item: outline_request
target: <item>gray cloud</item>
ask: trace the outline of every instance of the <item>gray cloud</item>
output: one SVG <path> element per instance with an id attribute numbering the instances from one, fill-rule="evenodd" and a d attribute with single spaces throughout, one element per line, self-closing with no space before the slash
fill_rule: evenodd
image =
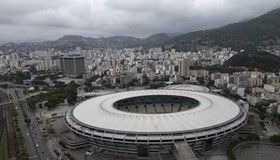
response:
<path id="1" fill-rule="evenodd" d="M 0 0 L 0 40 L 3 39 L 11 40 L 16 39 L 55 39 L 67 34 L 76 34 L 94 37 L 116 35 L 127 35 L 141 37 L 145 37 L 152 34 L 161 32 L 174 33 L 184 33 L 192 31 L 216 27 L 241 20 L 250 17 L 256 17 L 280 6 L 280 1 L 276 0 L 133 0 L 61 0 Z"/>

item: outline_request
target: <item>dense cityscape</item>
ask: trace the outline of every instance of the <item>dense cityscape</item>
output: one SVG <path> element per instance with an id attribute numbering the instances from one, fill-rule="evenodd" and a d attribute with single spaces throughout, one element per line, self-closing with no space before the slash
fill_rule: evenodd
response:
<path id="1" fill-rule="evenodd" d="M 19 43 L 9 42 L 0 44 L 0 159 L 39 160 L 57 159 L 62 160 L 130 160 L 142 159 L 161 160 L 244 160 L 279 159 L 280 129 L 280 34 L 278 21 L 280 16 L 280 9 L 276 9 L 258 17 L 217 28 L 182 34 L 167 34 L 163 33 L 155 34 L 146 38 L 136 38 L 128 36 L 118 36 L 95 38 L 72 35 L 65 35 L 60 39 L 37 42 L 27 42 Z"/>
<path id="2" fill-rule="evenodd" d="M 65 134 L 64 127 L 56 128 L 58 122 L 63 124 L 63 117 L 67 110 L 84 99 L 110 93 L 132 90 L 154 89 L 161 88 L 171 85 L 179 85 L 188 84 L 206 86 L 214 93 L 228 97 L 244 105 L 250 106 L 249 122 L 247 126 L 241 131 L 251 136 L 258 135 L 260 140 L 265 140 L 279 133 L 280 97 L 279 91 L 280 85 L 280 79 L 279 72 L 264 72 L 260 70 L 247 68 L 243 67 L 239 68 L 226 68 L 220 67 L 230 58 L 247 51 L 236 52 L 230 48 L 223 48 L 219 50 L 212 49 L 195 52 L 178 52 L 174 49 L 162 51 L 162 48 L 155 48 L 145 49 L 141 47 L 120 49 L 96 49 L 84 50 L 80 47 L 76 47 L 75 49 L 66 53 L 50 49 L 45 51 L 36 51 L 28 53 L 12 53 L 8 55 L 1 55 L 1 84 L 12 97 L 13 105 L 17 109 L 12 111 L 17 118 L 24 117 L 24 122 L 17 121 L 13 123 L 25 123 L 30 127 L 20 129 L 25 130 L 22 136 L 28 139 L 31 135 L 35 135 L 28 145 L 35 143 L 35 149 L 39 150 L 40 156 L 45 156 L 54 157 L 50 152 L 54 152 L 56 155 L 65 156 L 69 158 L 69 153 L 62 155 L 64 150 L 65 144 L 52 144 L 52 141 L 63 142 L 60 138 L 61 132 Z M 29 155 L 33 152 L 36 157 L 36 152 L 28 149 L 24 153 Z M 46 145 L 54 149 L 49 151 Z M 46 139 L 41 142 L 42 137 Z"/>

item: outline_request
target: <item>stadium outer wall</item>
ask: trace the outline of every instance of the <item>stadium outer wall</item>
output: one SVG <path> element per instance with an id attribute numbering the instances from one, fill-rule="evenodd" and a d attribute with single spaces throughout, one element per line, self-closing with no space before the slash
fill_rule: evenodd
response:
<path id="1" fill-rule="evenodd" d="M 97 151 L 121 155 L 127 156 L 138 157 L 147 157 L 160 154 L 158 153 L 167 153 L 172 151 L 175 142 L 179 141 L 183 141 L 187 143 L 191 147 L 195 150 L 201 149 L 204 150 L 209 150 L 213 147 L 217 146 L 233 138 L 238 132 L 241 127 L 246 124 L 247 120 L 247 114 L 244 109 L 237 105 L 239 107 L 240 111 L 234 118 L 218 125 L 201 128 L 195 130 L 191 130 L 168 132 L 148 132 L 144 133 L 138 132 L 130 132 L 117 130 L 113 130 L 94 126 L 83 123 L 74 116 L 73 111 L 77 106 L 68 112 L 65 118 L 66 124 L 71 131 L 77 135 L 88 139 L 92 147 Z"/>

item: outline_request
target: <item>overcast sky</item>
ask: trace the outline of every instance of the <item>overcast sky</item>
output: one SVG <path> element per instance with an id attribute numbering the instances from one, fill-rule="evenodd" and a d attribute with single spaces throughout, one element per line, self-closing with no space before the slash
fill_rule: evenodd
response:
<path id="1" fill-rule="evenodd" d="M 217 27 L 230 23 L 239 21 L 248 18 L 256 17 L 276 8 L 280 8 L 280 0 L 0 0 L 0 40 L 17 40 L 48 39 L 52 40 L 68 34 L 74 35 L 80 35 L 94 37 L 121 35 L 132 36 L 143 38 L 153 34 L 162 32 L 169 33 L 186 33 L 192 31 Z"/>

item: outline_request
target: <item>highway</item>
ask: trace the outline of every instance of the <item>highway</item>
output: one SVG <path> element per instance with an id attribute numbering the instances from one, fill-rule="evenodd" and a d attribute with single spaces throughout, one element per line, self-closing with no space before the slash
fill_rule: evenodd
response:
<path id="1" fill-rule="evenodd" d="M 34 145 L 31 137 L 30 136 L 30 132 L 27 125 L 24 120 L 24 116 L 22 110 L 21 112 L 20 106 L 18 101 L 14 101 L 13 104 L 17 109 L 18 117 L 17 115 L 18 121 L 18 123 L 22 133 L 23 137 L 25 141 L 25 147 L 30 159 L 39 159 L 37 155 L 36 149 Z M 17 100 L 18 98 L 15 93 L 14 89 L 8 89 L 7 92 L 10 96 L 11 95 L 13 100 Z"/>
<path id="2" fill-rule="evenodd" d="M 37 122 L 34 114 L 29 108 L 25 100 L 21 100 L 25 98 L 25 97 L 21 89 L 16 89 L 19 97 L 16 96 L 15 89 L 7 89 L 8 93 L 12 96 L 14 106 L 17 107 L 18 117 L 19 126 L 22 132 L 23 136 L 25 140 L 25 147 L 29 156 L 30 159 L 38 160 L 55 159 L 53 155 L 51 153 L 44 139 L 41 134 L 41 131 Z M 22 108 L 30 119 L 30 123 L 28 127 L 24 120 L 24 116 L 22 111 L 20 108 L 20 103 L 22 107 Z M 20 98 L 21 102 L 18 101 Z"/>
<path id="3" fill-rule="evenodd" d="M 8 102 L 4 102 L 0 103 L 0 106 L 10 104 L 15 102 L 19 102 L 24 101 L 27 99 L 32 97 L 33 96 L 39 95 L 41 92 L 36 92 L 38 93 L 29 94 L 28 96 L 24 96 L 20 98 L 15 97 L 18 99 L 13 99 L 13 100 Z"/>

